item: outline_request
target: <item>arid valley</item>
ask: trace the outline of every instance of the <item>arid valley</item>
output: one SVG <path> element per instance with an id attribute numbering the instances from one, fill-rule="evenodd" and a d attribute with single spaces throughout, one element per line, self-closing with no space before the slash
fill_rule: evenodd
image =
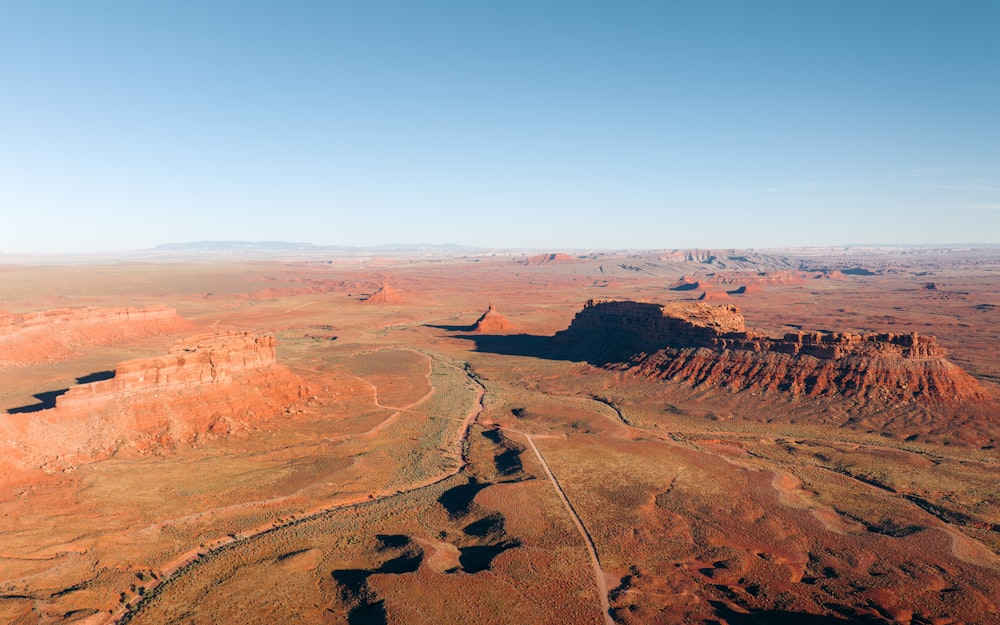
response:
<path id="1" fill-rule="evenodd" d="M 874 248 L 751 251 L 729 250 L 523 254 L 425 250 L 345 255 L 319 253 L 211 256 L 202 250 L 159 259 L 37 264 L 4 260 L 0 269 L 0 623 L 159 624 L 173 623 L 638 624 L 750 625 L 767 623 L 943 625 L 1000 623 L 1000 248 Z"/>

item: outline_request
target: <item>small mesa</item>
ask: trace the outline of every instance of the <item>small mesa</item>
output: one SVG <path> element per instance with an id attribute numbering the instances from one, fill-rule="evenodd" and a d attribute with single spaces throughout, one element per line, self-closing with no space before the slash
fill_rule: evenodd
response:
<path id="1" fill-rule="evenodd" d="M 729 296 L 727 292 L 723 291 L 704 291 L 698 298 L 699 301 L 721 301 L 728 300 Z"/>
<path id="2" fill-rule="evenodd" d="M 562 264 L 579 262 L 577 258 L 568 254 L 562 253 L 550 253 L 546 254 L 540 254 L 528 257 L 523 261 L 523 264 L 537 265 L 548 264 Z"/>
<path id="3" fill-rule="evenodd" d="M 705 288 L 710 285 L 705 284 L 704 286 L 698 281 L 683 277 L 669 288 L 673 291 L 693 291 Z"/>

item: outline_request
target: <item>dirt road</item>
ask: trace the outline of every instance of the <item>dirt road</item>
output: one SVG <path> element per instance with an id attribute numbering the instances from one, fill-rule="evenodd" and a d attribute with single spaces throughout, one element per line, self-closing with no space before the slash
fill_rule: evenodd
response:
<path id="1" fill-rule="evenodd" d="M 600 562 L 592 540 L 590 536 L 575 510 L 530 435 L 523 432 L 518 432 L 524 436 L 535 455 L 539 461 L 563 503 L 584 541 L 590 557 L 600 598 L 602 611 L 606 625 L 615 625 L 610 613 L 610 606 L 608 598 L 609 591 L 605 575 L 600 566 Z"/>

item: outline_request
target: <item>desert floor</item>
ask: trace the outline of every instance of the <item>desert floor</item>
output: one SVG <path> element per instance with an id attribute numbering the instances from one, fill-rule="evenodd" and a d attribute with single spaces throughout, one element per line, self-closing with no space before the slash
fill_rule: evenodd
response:
<path id="1" fill-rule="evenodd" d="M 1000 252 L 969 250 L 869 250 L 861 252 L 596 254 L 584 256 L 390 256 L 379 258 L 218 259 L 64 265 L 0 265 L 0 307 L 12 314 L 66 307 L 170 306 L 191 325 L 182 331 L 109 344 L 78 345 L 58 356 L 0 369 L 0 413 L 10 423 L 42 414 L 16 410 L 130 358 L 156 356 L 185 335 L 232 330 L 272 333 L 278 340 L 278 361 L 307 384 L 310 394 L 283 413 L 225 434 L 207 434 L 192 442 L 132 449 L 56 471 L 31 471 L 0 490 L 0 623 L 720 623 L 1000 623 L 1000 456 L 994 446 L 908 438 L 904 424 L 882 426 L 874 406 L 696 387 L 552 357 L 540 347 L 592 297 L 666 302 L 754 287 L 728 296 L 754 328 L 777 336 L 797 329 L 930 334 L 995 397 L 1000 396 Z M 474 335 L 470 328 L 491 302 L 519 331 L 514 337 Z M 1000 431 L 1000 402 L 975 415 L 985 433 Z M 385 304 L 361 301 L 387 282 L 399 297 Z M 923 420 L 938 418 L 931 406 L 920 408 Z"/>

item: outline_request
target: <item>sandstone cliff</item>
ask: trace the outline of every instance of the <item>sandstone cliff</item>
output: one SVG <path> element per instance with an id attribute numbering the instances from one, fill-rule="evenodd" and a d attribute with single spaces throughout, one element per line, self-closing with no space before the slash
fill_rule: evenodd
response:
<path id="1" fill-rule="evenodd" d="M 299 378 L 277 363 L 274 336 L 245 333 L 228 333 L 198 336 L 177 341 L 166 356 L 125 361 L 116 366 L 113 378 L 73 387 L 57 399 L 55 408 L 27 414 L 5 414 L 0 421 L 0 437 L 9 468 L 17 470 L 42 468 L 48 472 L 71 469 L 75 464 L 111 456 L 120 452 L 150 453 L 181 443 L 190 444 L 205 438 L 258 427 L 263 422 L 282 414 L 309 394 Z"/>
<path id="2" fill-rule="evenodd" d="M 778 339 L 747 330 L 740 310 L 732 305 L 711 305 L 703 303 L 673 303 L 664 305 L 626 301 L 590 301 L 577 315 L 568 329 L 556 335 L 556 342 L 566 352 L 599 364 L 618 364 L 655 377 L 682 381 L 694 386 L 719 386 L 737 390 L 776 392 L 812 397 L 837 395 L 886 403 L 914 400 L 926 404 L 987 400 L 990 396 L 974 378 L 944 358 L 945 353 L 934 337 L 906 334 L 789 333 Z"/>
<path id="3" fill-rule="evenodd" d="M 189 323 L 178 315 L 173 308 L 155 306 L 143 308 L 128 307 L 100 308 L 95 307 L 56 309 L 20 314 L 0 313 L 0 366 L 23 365 L 64 359 L 73 355 L 79 348 L 89 345 L 113 344 L 142 337 L 179 332 L 189 328 Z"/>

